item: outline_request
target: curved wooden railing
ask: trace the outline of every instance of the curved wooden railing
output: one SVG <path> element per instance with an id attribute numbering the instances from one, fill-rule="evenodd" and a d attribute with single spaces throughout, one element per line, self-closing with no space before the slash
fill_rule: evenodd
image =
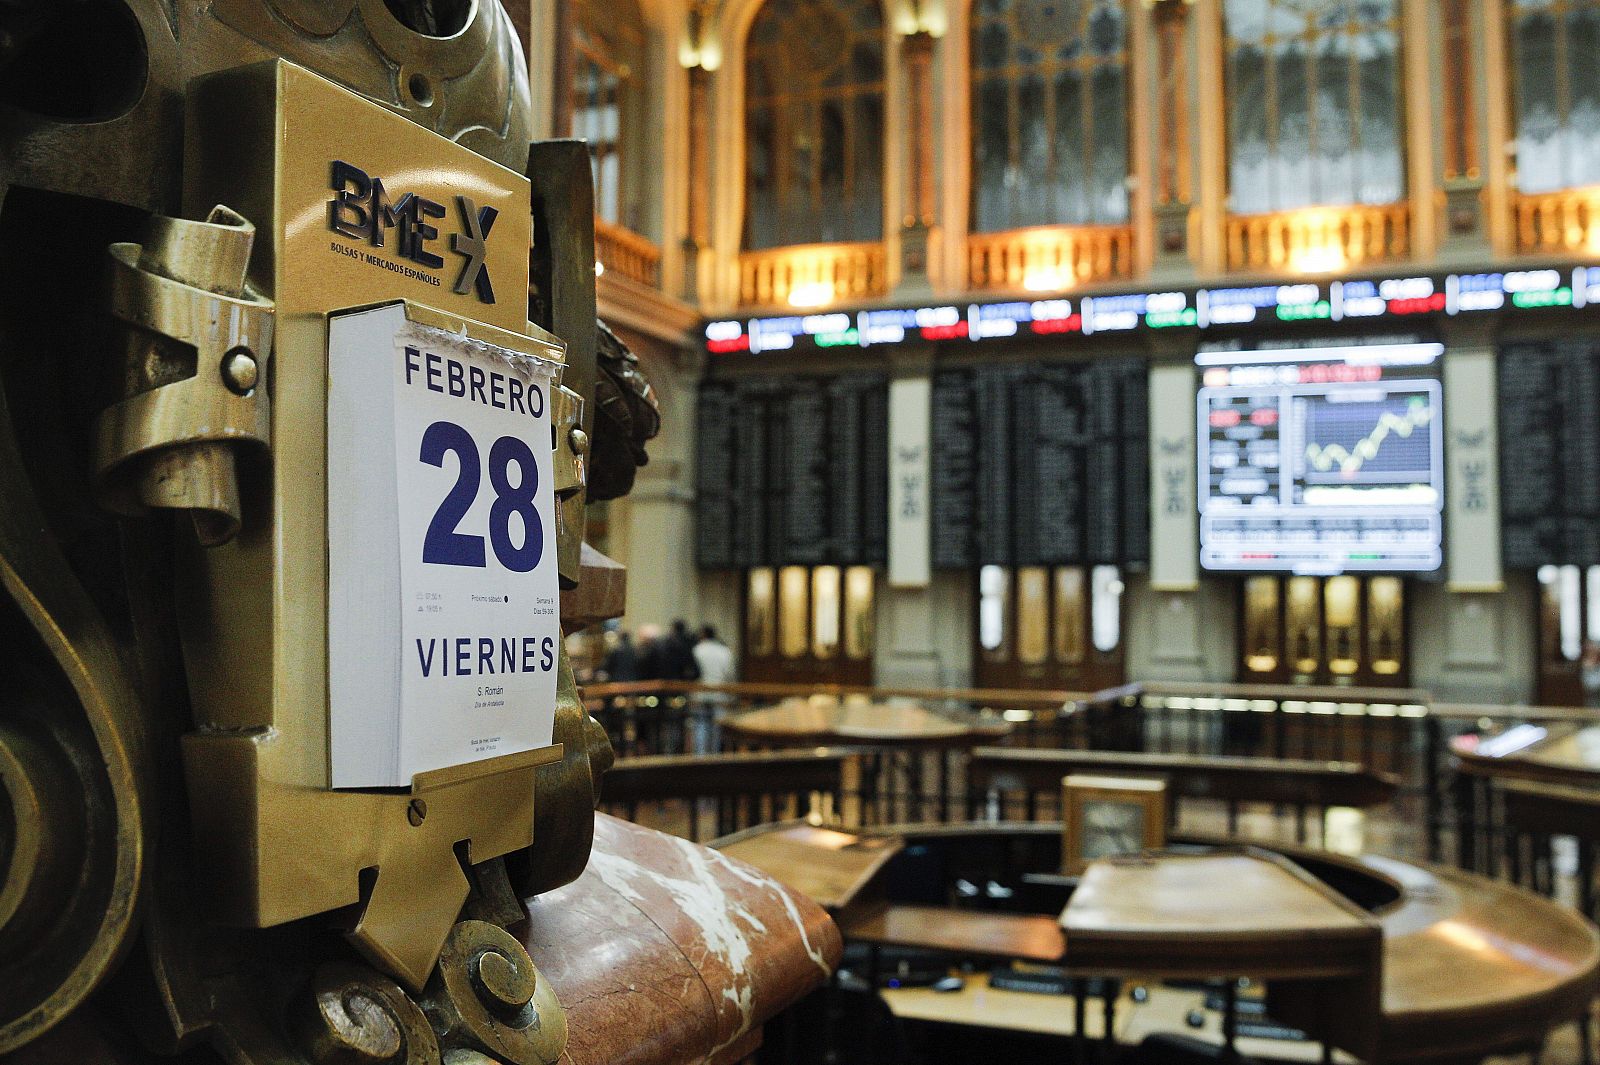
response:
<path id="1" fill-rule="evenodd" d="M 1434 861 L 1458 858 L 1460 776 L 1449 742 L 1459 734 L 1526 723 L 1600 723 L 1600 711 L 1563 707 L 1435 702 L 1425 690 L 1189 683 L 1136 684 L 1099 692 L 775 684 L 703 685 L 691 682 L 644 681 L 586 686 L 582 694 L 622 757 L 720 750 L 718 722 L 727 715 L 792 698 L 914 700 L 936 710 L 952 710 L 1011 727 L 1002 744 L 1011 748 L 1312 760 L 1347 763 L 1398 779 L 1401 788 L 1391 807 L 1399 823 L 1418 835 L 1416 847 Z M 862 786 L 888 817 L 910 809 L 913 819 L 935 818 L 965 803 L 970 750 L 915 751 L 908 745 L 885 741 L 850 746 L 871 753 L 880 778 L 861 778 Z"/>
<path id="2" fill-rule="evenodd" d="M 1381 205 L 1357 205 L 1246 215 L 1231 215 L 1226 219 L 1225 240 L 1229 270 L 1285 270 L 1310 273 L 1336 271 L 1368 264 L 1401 259 L 1410 254 L 1410 206 L 1406 202 Z"/>
<path id="3" fill-rule="evenodd" d="M 1127 279 L 1133 276 L 1133 228 L 1124 224 L 1099 226 L 1040 226 L 995 233 L 972 233 L 967 238 L 969 287 L 982 291 L 1058 291 L 1080 284 Z"/>
<path id="4" fill-rule="evenodd" d="M 1537 194 L 1520 194 L 1513 197 L 1512 208 L 1517 251 L 1524 253 L 1577 253 L 1591 255 L 1600 249 L 1600 186 L 1590 186 Z"/>
<path id="5" fill-rule="evenodd" d="M 629 682 L 611 682 L 583 685 L 582 696 L 591 706 L 609 698 L 665 693 L 677 695 L 700 694 L 717 694 L 733 696 L 742 700 L 778 701 L 787 698 L 863 696 L 875 701 L 901 698 L 926 701 L 975 704 L 1000 709 L 1013 707 L 1058 709 L 1093 698 L 1096 693 L 1065 690 L 976 688 L 937 688 L 905 686 L 747 682 L 708 684 L 694 681 L 646 680 Z"/>
<path id="6" fill-rule="evenodd" d="M 655 243 L 621 226 L 595 218 L 595 245 L 596 257 L 603 265 L 605 270 L 652 288 L 659 287 L 661 250 Z"/>
<path id="7" fill-rule="evenodd" d="M 739 306 L 754 308 L 795 306 L 816 307 L 835 302 L 857 302 L 881 298 L 888 293 L 887 253 L 881 241 L 801 245 L 742 252 L 739 257 Z"/>

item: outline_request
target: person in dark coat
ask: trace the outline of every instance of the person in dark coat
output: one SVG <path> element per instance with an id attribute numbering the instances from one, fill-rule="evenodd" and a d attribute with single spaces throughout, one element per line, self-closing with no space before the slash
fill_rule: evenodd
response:
<path id="1" fill-rule="evenodd" d="M 630 633 L 621 630 L 617 645 L 607 653 L 601 668 L 609 682 L 628 682 L 640 679 L 639 656 Z"/>
<path id="2" fill-rule="evenodd" d="M 673 621 L 671 631 L 662 641 L 661 679 L 693 681 L 699 679 L 700 673 L 693 651 L 695 640 L 683 618 Z"/>

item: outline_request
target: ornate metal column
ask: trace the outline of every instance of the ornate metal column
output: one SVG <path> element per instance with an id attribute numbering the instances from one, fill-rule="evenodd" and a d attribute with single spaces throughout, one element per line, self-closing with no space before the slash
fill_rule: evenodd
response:
<path id="1" fill-rule="evenodd" d="M 1155 82 L 1156 152 L 1154 182 L 1155 249 L 1153 262 L 1157 270 L 1193 272 L 1192 250 L 1189 246 L 1190 213 L 1193 202 L 1193 167 L 1189 120 L 1190 78 L 1186 37 L 1191 0 L 1147 0 L 1155 30 Z"/>
<path id="2" fill-rule="evenodd" d="M 703 250 L 709 246 L 710 193 L 709 150 L 711 115 L 711 85 L 712 69 L 706 65 L 706 56 L 701 46 L 706 28 L 705 0 L 692 0 L 686 29 L 687 45 L 680 58 L 687 71 L 688 160 L 687 205 L 685 236 L 682 243 L 682 299 L 691 305 L 699 304 L 699 276 Z"/>
<path id="3" fill-rule="evenodd" d="M 1490 250 L 1484 193 L 1486 186 L 1479 112 L 1481 65 L 1484 56 L 1479 44 L 1482 34 L 1475 24 L 1474 5 L 1466 0 L 1441 0 L 1433 12 L 1439 23 L 1439 59 L 1443 136 L 1440 175 L 1444 197 L 1444 222 L 1440 238 L 1441 251 L 1448 257 L 1459 255 L 1480 258 Z"/>
<path id="4" fill-rule="evenodd" d="M 908 207 L 901 232 L 901 288 L 925 289 L 929 287 L 928 268 L 932 241 L 936 232 L 932 66 L 936 37 L 925 29 L 919 28 L 901 39 L 908 86 L 907 158 L 909 163 Z"/>

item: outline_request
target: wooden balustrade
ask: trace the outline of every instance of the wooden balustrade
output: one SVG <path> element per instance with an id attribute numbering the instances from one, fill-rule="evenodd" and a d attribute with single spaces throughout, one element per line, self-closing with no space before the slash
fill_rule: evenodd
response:
<path id="1" fill-rule="evenodd" d="M 1524 253 L 1575 253 L 1587 255 L 1600 251 L 1600 185 L 1539 194 L 1514 196 L 1512 206 L 1516 239 L 1516 251 Z"/>
<path id="2" fill-rule="evenodd" d="M 1404 202 L 1376 206 L 1357 205 L 1250 215 L 1230 215 L 1226 221 L 1227 268 L 1237 270 L 1285 270 L 1316 273 L 1337 271 L 1373 263 L 1402 259 L 1410 252 L 1410 206 Z"/>
<path id="3" fill-rule="evenodd" d="M 652 288 L 659 287 L 661 250 L 652 242 L 626 228 L 595 218 L 595 247 L 597 259 L 603 264 L 605 270 Z"/>
<path id="4" fill-rule="evenodd" d="M 1125 226 L 1041 226 L 996 233 L 972 233 L 967 238 L 969 284 L 973 290 L 1012 291 L 1057 291 L 1081 284 L 1132 278 L 1133 274 L 1133 227 Z"/>
<path id="5" fill-rule="evenodd" d="M 822 306 L 835 302 L 857 302 L 881 298 L 888 293 L 887 258 L 884 244 L 877 242 L 800 245 L 746 252 L 739 255 L 739 304 L 743 307 Z"/>

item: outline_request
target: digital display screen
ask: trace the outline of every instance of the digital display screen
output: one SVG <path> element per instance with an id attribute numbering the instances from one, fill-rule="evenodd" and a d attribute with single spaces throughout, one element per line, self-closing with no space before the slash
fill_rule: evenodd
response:
<path id="1" fill-rule="evenodd" d="M 1011 342 L 1045 335 L 1066 342 L 1095 334 L 1288 323 L 1316 324 L 1358 320 L 1368 324 L 1422 317 L 1471 315 L 1508 309 L 1526 311 L 1578 309 L 1600 303 L 1600 266 L 1577 266 L 1567 270 L 1549 268 L 1469 274 L 1322 280 L 1228 288 L 1111 293 L 938 306 L 825 311 L 705 323 L 706 350 L 712 355 L 756 355 L 897 344 L 910 340 Z"/>
<path id="2" fill-rule="evenodd" d="M 1440 567 L 1443 494 L 1443 417 L 1440 375 L 1441 343 L 1388 342 L 1342 346 L 1202 351 L 1196 358 L 1201 378 L 1196 411 L 1201 562 L 1206 570 L 1327 575 L 1350 572 L 1421 573 Z"/>

